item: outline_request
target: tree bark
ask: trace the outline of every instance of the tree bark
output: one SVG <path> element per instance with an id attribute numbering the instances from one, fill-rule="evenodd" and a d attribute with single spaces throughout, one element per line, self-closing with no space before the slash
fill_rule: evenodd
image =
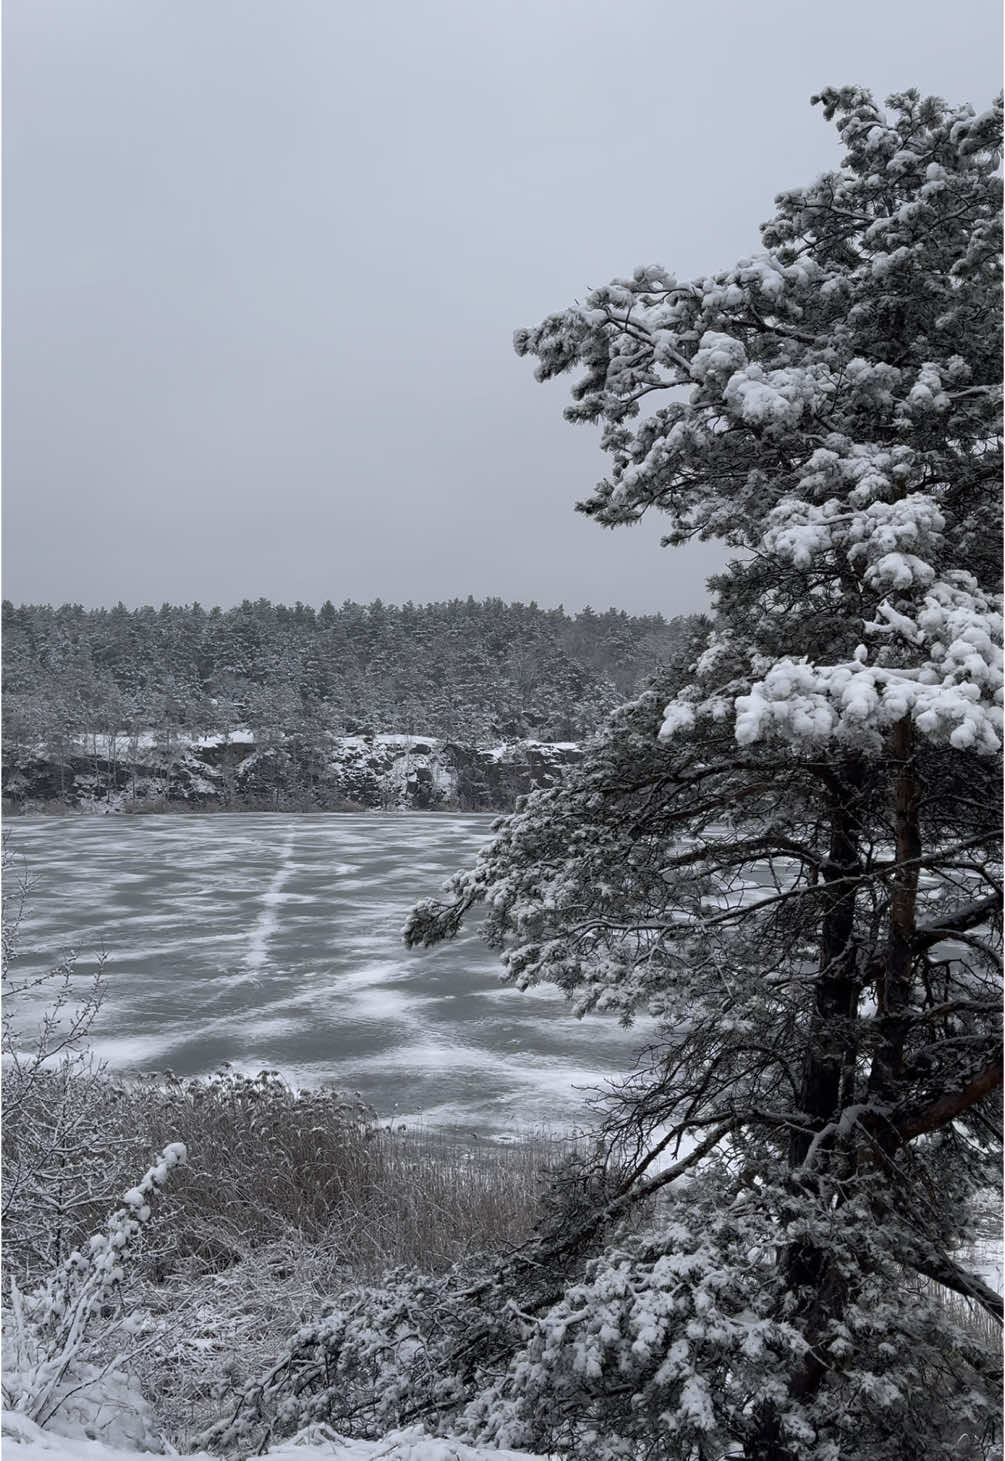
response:
<path id="1" fill-rule="evenodd" d="M 859 985 L 854 925 L 858 889 L 854 878 L 860 871 L 861 799 L 865 777 L 861 763 L 855 761 L 843 769 L 832 796 L 829 854 L 824 869 L 825 898 L 820 937 L 819 972 L 815 987 L 814 1009 L 802 1074 L 800 1105 L 810 1127 L 820 1131 L 843 1105 L 855 1098 L 853 1088 L 856 1050 L 854 1026 L 858 1008 Z M 791 1138 L 789 1158 L 794 1169 L 803 1163 L 813 1138 L 808 1131 L 799 1131 Z"/>
<path id="2" fill-rule="evenodd" d="M 894 726 L 890 745 L 895 768 L 893 808 L 896 869 L 893 874 L 888 938 L 884 964 L 877 992 L 877 1009 L 881 1041 L 874 1057 L 868 1083 L 870 1096 L 893 1104 L 904 1065 L 904 1049 L 910 1022 L 907 1016 L 910 1001 L 916 934 L 917 895 L 922 843 L 919 821 L 922 788 L 916 766 L 913 722 L 906 716 Z M 886 1139 L 895 1143 L 895 1132 Z"/>

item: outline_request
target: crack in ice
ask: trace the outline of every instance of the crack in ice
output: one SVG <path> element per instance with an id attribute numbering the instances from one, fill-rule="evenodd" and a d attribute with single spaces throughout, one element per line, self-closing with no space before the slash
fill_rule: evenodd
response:
<path id="1" fill-rule="evenodd" d="M 258 971 L 265 965 L 268 953 L 268 944 L 278 927 L 277 906 L 282 900 L 282 889 L 294 870 L 293 857 L 294 835 L 292 831 L 287 836 L 282 848 L 280 863 L 262 897 L 262 910 L 250 934 L 245 966 L 250 971 Z"/>

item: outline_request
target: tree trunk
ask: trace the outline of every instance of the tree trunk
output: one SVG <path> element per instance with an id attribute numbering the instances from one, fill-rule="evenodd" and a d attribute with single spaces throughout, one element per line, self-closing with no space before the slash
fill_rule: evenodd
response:
<path id="1" fill-rule="evenodd" d="M 858 952 L 854 939 L 854 923 L 860 871 L 861 799 L 865 778 L 863 765 L 853 761 L 841 771 L 832 793 L 829 855 L 823 871 L 825 890 L 820 939 L 819 975 L 816 982 L 813 1016 L 802 1073 L 800 1105 L 810 1127 L 820 1131 L 853 1096 L 856 1048 L 854 1027 L 858 1008 L 859 985 Z M 789 1157 L 793 1168 L 799 1167 L 807 1155 L 813 1136 L 801 1131 L 792 1135 Z"/>
<path id="2" fill-rule="evenodd" d="M 857 900 L 865 768 L 857 761 L 844 766 L 835 781 L 831 797 L 828 859 L 823 870 L 824 893 L 820 940 L 819 971 L 815 986 L 813 1011 L 802 1072 L 800 1103 L 805 1125 L 817 1133 L 835 1120 L 843 1106 L 853 1099 L 859 984 L 858 950 L 854 935 Z M 826 1369 L 813 1348 L 816 1336 L 845 1305 L 844 1286 L 826 1251 L 811 1243 L 793 1243 L 779 1256 L 788 1289 L 799 1296 L 798 1322 L 812 1349 L 792 1377 L 791 1392 L 796 1398 L 807 1399 L 821 1382 Z M 761 1410 L 743 1450 L 746 1461 L 792 1461 L 792 1451 L 784 1441 L 776 1411 L 768 1405 Z M 789 1162 L 794 1172 L 803 1165 L 813 1139 L 811 1132 L 797 1131 L 789 1142 Z"/>
<path id="3" fill-rule="evenodd" d="M 922 852 L 919 818 L 922 790 L 916 767 L 913 725 L 907 716 L 892 729 L 891 748 L 895 769 L 893 808 L 896 867 L 892 879 L 889 931 L 884 963 L 877 990 L 877 1009 L 881 1041 L 873 1060 L 869 1081 L 869 1094 L 887 1103 L 894 1101 L 904 1062 L 904 1047 L 909 1024 L 906 1014 L 910 1002 L 920 857 Z"/>

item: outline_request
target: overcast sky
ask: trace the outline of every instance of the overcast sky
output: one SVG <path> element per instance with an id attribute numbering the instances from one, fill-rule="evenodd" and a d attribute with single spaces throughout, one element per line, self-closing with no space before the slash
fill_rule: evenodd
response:
<path id="1" fill-rule="evenodd" d="M 606 468 L 593 429 L 564 423 L 565 383 L 541 386 L 512 351 L 511 333 L 641 263 L 662 262 L 682 275 L 726 266 L 753 249 L 774 195 L 836 164 L 834 136 L 808 98 L 824 84 L 864 83 L 881 95 L 911 86 L 983 108 L 1001 85 L 999 0 L 694 0 L 4 0 L 4 595 L 16 601 L 234 604 L 243 598 L 422 601 L 470 594 L 671 614 L 700 607 L 716 549 L 659 550 L 657 524 L 606 532 L 572 510 Z"/>

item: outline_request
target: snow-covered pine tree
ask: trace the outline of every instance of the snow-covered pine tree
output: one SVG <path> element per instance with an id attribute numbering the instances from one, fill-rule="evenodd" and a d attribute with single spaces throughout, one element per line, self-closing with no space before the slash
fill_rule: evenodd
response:
<path id="1" fill-rule="evenodd" d="M 690 671 L 616 712 L 580 767 L 502 822 L 474 868 L 412 914 L 406 937 L 415 945 L 451 936 L 475 903 L 514 983 L 557 980 L 578 1009 L 654 1014 L 659 1030 L 635 1072 L 599 1106 L 596 1153 L 567 1172 L 536 1245 L 491 1269 L 432 1281 L 415 1276 L 343 1297 L 332 1316 L 305 1330 L 263 1385 L 241 1403 L 236 1424 L 287 1427 L 318 1417 L 365 1435 L 414 1419 L 476 1439 L 598 1461 L 815 1461 L 953 1458 L 996 1454 L 1001 1350 L 988 1334 L 1003 1304 L 963 1258 L 980 1203 L 1001 1179 L 1000 861 L 1001 633 L 999 586 L 1001 439 L 1000 104 L 982 116 L 907 92 L 879 108 L 865 92 L 848 88 L 818 97 L 847 149 L 839 170 L 780 198 L 758 254 L 720 275 L 680 282 L 661 268 L 642 269 L 515 338 L 543 379 L 581 367 L 569 419 L 601 423 L 612 470 L 581 508 L 607 525 L 665 512 L 670 543 L 715 536 L 737 550 Z M 978 1318 L 954 1318 L 944 1296 L 960 1296 Z"/>
<path id="2" fill-rule="evenodd" d="M 475 900 L 488 904 L 487 930 L 518 984 L 557 979 L 581 1009 L 651 1010 L 662 1021 L 662 1036 L 607 1112 L 607 1149 L 629 1159 L 618 1193 L 645 1190 L 665 1153 L 713 1145 L 695 1186 L 674 1197 L 662 1228 L 606 1258 L 527 1340 L 535 1382 L 508 1377 L 498 1393 L 581 1384 L 576 1423 L 666 1438 L 648 1455 L 714 1455 L 732 1442 L 748 1457 L 947 1456 L 997 1410 L 995 1349 L 983 1355 L 942 1324 L 922 1275 L 1001 1318 L 1001 1300 L 959 1262 L 979 1198 L 1000 1176 L 1000 862 L 1001 104 L 981 116 L 906 92 L 881 107 L 851 87 L 818 97 L 846 147 L 840 169 L 778 199 L 759 254 L 716 276 L 681 282 L 661 268 L 641 269 L 516 337 L 518 353 L 538 357 L 541 380 L 581 366 L 567 418 L 601 424 L 612 471 L 580 508 L 608 526 L 663 511 L 671 544 L 715 536 L 739 554 L 717 585 L 713 632 L 657 723 L 652 695 L 621 712 L 572 784 L 528 801 L 444 902 L 417 909 L 408 932 L 413 943 L 448 935 Z"/>

